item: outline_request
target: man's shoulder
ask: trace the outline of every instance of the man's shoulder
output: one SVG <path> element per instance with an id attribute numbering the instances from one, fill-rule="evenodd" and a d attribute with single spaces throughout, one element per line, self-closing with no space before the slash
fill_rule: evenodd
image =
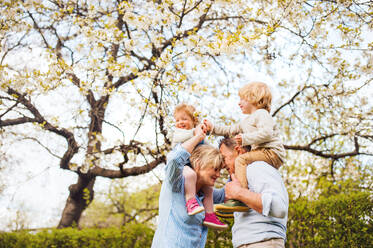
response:
<path id="1" fill-rule="evenodd" d="M 285 195 L 286 190 L 284 187 L 284 183 L 280 172 L 269 164 L 263 161 L 256 161 L 247 166 L 247 172 L 246 174 L 249 186 L 254 192 L 263 192 L 263 190 L 267 190 L 271 189 L 277 192 L 284 192 Z"/>
<path id="2" fill-rule="evenodd" d="M 278 170 L 276 169 L 271 165 L 263 161 L 254 161 L 253 163 L 249 164 L 248 165 L 246 169 L 247 170 L 247 174 L 258 174 L 263 176 L 267 174 L 267 175 L 269 174 L 278 176 L 282 177 L 281 176 Z"/>
<path id="3" fill-rule="evenodd" d="M 255 161 L 250 164 L 248 164 L 247 168 L 250 169 L 254 170 L 262 168 L 269 168 L 267 169 L 273 168 L 271 169 L 276 170 L 275 168 L 266 162 L 264 161 Z"/>

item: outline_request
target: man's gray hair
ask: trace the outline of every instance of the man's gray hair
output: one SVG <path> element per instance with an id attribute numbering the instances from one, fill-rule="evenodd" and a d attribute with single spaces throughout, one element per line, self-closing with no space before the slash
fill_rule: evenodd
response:
<path id="1" fill-rule="evenodd" d="M 223 143 L 227 148 L 228 148 L 232 150 L 234 150 L 234 148 L 238 145 L 235 139 L 233 138 L 224 137 L 223 139 L 219 140 L 219 149 Z M 243 146 L 242 148 L 247 152 L 251 150 L 251 146 Z"/>

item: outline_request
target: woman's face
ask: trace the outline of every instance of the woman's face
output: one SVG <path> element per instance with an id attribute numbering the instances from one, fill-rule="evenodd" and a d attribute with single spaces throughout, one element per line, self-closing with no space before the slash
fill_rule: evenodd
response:
<path id="1" fill-rule="evenodd" d="M 196 170 L 198 179 L 200 181 L 201 185 L 212 186 L 214 186 L 215 182 L 218 177 L 220 177 L 220 169 L 216 169 L 212 167 L 206 166 L 206 167 L 199 169 Z"/>

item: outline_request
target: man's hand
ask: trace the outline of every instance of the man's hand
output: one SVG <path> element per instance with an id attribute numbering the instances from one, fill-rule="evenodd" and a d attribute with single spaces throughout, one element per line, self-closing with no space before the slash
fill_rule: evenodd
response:
<path id="1" fill-rule="evenodd" d="M 227 200 L 230 199 L 234 199 L 238 200 L 238 198 L 243 188 L 238 180 L 235 176 L 235 174 L 231 174 L 231 177 L 232 181 L 228 182 L 225 186 L 225 197 Z"/>
<path id="2" fill-rule="evenodd" d="M 259 213 L 262 213 L 263 208 L 262 201 L 262 197 L 260 193 L 257 193 L 253 192 L 246 188 L 243 188 L 238 180 L 233 173 L 231 176 L 232 181 L 227 183 L 225 186 L 225 198 L 226 200 L 231 199 L 239 200 L 240 201 L 247 205 L 248 207 L 253 209 Z"/>
<path id="3" fill-rule="evenodd" d="M 234 137 L 234 138 L 238 145 L 241 146 L 242 146 L 242 136 L 243 135 L 239 134 Z"/>

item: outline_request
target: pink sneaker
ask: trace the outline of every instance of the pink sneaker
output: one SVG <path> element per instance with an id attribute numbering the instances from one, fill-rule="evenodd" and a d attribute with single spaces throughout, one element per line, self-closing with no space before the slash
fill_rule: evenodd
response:
<path id="1" fill-rule="evenodd" d="M 186 205 L 187 209 L 188 216 L 189 215 L 194 215 L 199 213 L 205 210 L 203 206 L 200 206 L 195 197 L 187 201 Z"/>
<path id="2" fill-rule="evenodd" d="M 228 225 L 224 223 L 223 223 L 219 220 L 215 214 L 216 213 L 205 213 L 205 218 L 203 222 L 203 225 L 209 227 L 216 229 L 222 230 L 228 228 Z"/>

